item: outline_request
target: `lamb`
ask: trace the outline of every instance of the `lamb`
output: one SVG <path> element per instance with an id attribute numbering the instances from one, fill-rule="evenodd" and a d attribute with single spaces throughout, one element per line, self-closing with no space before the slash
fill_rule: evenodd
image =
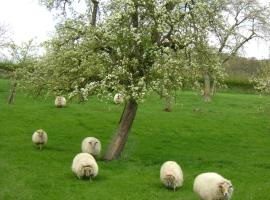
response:
<path id="1" fill-rule="evenodd" d="M 233 189 L 231 181 L 226 179 L 220 175 L 216 173 L 212 172 L 207 172 L 209 173 L 203 173 L 199 175 L 195 178 L 194 183 L 193 189 L 195 193 L 197 193 L 200 199 L 203 200 L 230 200 L 233 192 Z"/>
<path id="2" fill-rule="evenodd" d="M 98 174 L 98 166 L 93 156 L 87 153 L 79 153 L 74 157 L 71 168 L 73 172 L 79 179 L 83 179 L 84 178 L 92 180 L 92 178 L 96 177 Z"/>
<path id="3" fill-rule="evenodd" d="M 183 173 L 181 167 L 174 161 L 166 161 L 162 166 L 160 170 L 160 177 L 161 181 L 167 188 L 171 188 L 175 191 L 177 187 L 181 187 L 183 184 Z"/>
<path id="4" fill-rule="evenodd" d="M 66 101 L 65 97 L 61 96 L 57 96 L 55 100 L 55 106 L 59 108 L 67 106 L 66 105 Z"/>
<path id="5" fill-rule="evenodd" d="M 120 104 L 124 102 L 124 98 L 122 94 L 118 93 L 114 96 L 114 100 L 115 104 Z"/>
<path id="6" fill-rule="evenodd" d="M 91 154 L 92 156 L 96 157 L 100 154 L 101 150 L 101 143 L 97 138 L 93 137 L 86 137 L 82 142 L 81 146 L 82 152 Z"/>
<path id="7" fill-rule="evenodd" d="M 36 131 L 35 131 L 32 136 L 32 142 L 39 147 L 40 151 L 41 150 L 43 146 L 47 143 L 48 139 L 47 133 L 44 130 L 40 129 Z"/>

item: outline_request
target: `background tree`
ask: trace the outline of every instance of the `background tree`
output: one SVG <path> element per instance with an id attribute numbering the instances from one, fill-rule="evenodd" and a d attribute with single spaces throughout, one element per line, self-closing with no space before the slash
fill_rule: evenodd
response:
<path id="1" fill-rule="evenodd" d="M 207 34 L 213 29 L 212 25 L 212 21 L 218 20 L 215 18 L 221 11 L 223 1 L 205 1 L 202 5 L 200 1 L 192 1 L 189 3 L 185 3 L 182 8 L 182 12 L 188 12 L 190 17 L 185 20 L 185 26 L 181 27 L 180 31 L 185 32 L 189 32 L 192 37 L 185 40 L 187 45 L 183 45 L 182 47 L 185 53 L 183 59 L 192 67 L 187 71 L 181 74 L 186 77 L 181 81 L 186 80 L 190 80 L 180 84 L 179 79 L 173 79 L 171 76 L 166 79 L 173 83 L 174 83 L 172 88 L 172 84 L 166 84 L 166 82 L 160 85 L 160 95 L 165 98 L 165 111 L 171 111 L 172 109 L 173 94 L 180 90 L 184 87 L 200 89 L 200 85 L 198 80 L 203 78 L 198 76 L 198 72 L 203 71 L 203 72 L 207 70 L 211 71 L 213 77 L 217 79 L 222 80 L 224 76 L 224 72 L 219 65 L 217 57 L 218 53 L 215 49 L 210 46 L 208 39 L 209 35 Z M 198 18 L 197 13 L 191 12 L 196 6 L 199 6 L 207 12 L 200 12 L 202 18 Z M 195 84 L 190 85 L 190 81 Z M 209 55 L 206 54 L 208 50 Z M 203 73 L 203 74 L 205 78 L 205 73 Z"/>
<path id="2" fill-rule="evenodd" d="M 212 29 L 210 33 L 210 37 L 218 47 L 218 53 L 220 54 L 223 65 L 233 56 L 235 56 L 244 45 L 252 39 L 257 38 L 265 39 L 269 38 L 270 23 L 269 19 L 270 9 L 269 5 L 265 5 L 261 4 L 256 0 L 227 0 L 222 2 L 222 4 L 215 4 L 217 5 L 216 9 L 220 11 L 215 20 L 211 21 L 211 25 Z M 211 86 L 213 91 L 217 80 L 208 69 L 202 71 L 204 79 L 204 97 L 205 101 L 211 101 Z"/>
<path id="3" fill-rule="evenodd" d="M 13 64 L 6 70 L 9 72 L 11 81 L 10 93 L 8 99 L 8 104 L 13 104 L 16 93 L 17 84 L 19 80 L 23 74 L 22 73 L 23 68 L 29 67 L 34 64 L 35 61 L 36 63 L 38 47 L 34 44 L 33 40 L 29 40 L 28 42 L 24 42 L 19 45 L 18 45 L 13 42 L 9 45 L 9 49 L 11 58 L 10 62 Z"/>
<path id="4" fill-rule="evenodd" d="M 254 76 L 249 80 L 254 84 L 254 88 L 261 93 L 265 94 L 269 94 L 270 92 L 270 61 L 268 60 L 263 60 L 265 61 L 261 61 L 261 65 L 256 76 Z"/>
<path id="5" fill-rule="evenodd" d="M 3 23 L 0 23 L 0 49 L 3 49 L 4 48 L 10 43 L 11 39 L 11 35 L 10 31 L 8 27 L 9 26 Z"/>

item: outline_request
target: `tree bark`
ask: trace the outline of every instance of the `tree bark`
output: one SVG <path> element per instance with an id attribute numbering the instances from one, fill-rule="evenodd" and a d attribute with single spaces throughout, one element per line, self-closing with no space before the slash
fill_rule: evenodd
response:
<path id="1" fill-rule="evenodd" d="M 15 97 L 16 93 L 16 90 L 17 82 L 14 82 L 11 87 L 10 92 L 10 94 L 8 98 L 8 104 L 13 104 L 14 102 Z"/>
<path id="2" fill-rule="evenodd" d="M 126 105 L 124 109 L 123 116 L 122 114 L 121 120 L 118 126 L 118 128 L 114 137 L 105 154 L 104 159 L 107 161 L 109 161 L 120 158 L 123 150 L 127 141 L 129 132 L 132 126 L 134 119 L 135 118 L 138 105 L 135 100 L 129 100 Z"/>
<path id="3" fill-rule="evenodd" d="M 98 9 L 99 1 L 95 0 L 92 0 L 93 6 L 92 16 L 91 21 L 91 25 L 95 27 L 96 25 L 97 13 Z"/>
<path id="4" fill-rule="evenodd" d="M 211 88 L 210 81 L 210 77 L 208 72 L 207 69 L 204 73 L 204 101 L 206 102 L 210 102 L 211 100 L 211 96 L 210 92 Z"/>
<path id="5" fill-rule="evenodd" d="M 164 111 L 167 112 L 171 112 L 172 110 L 172 97 L 169 95 L 165 97 L 165 106 Z"/>
<path id="6" fill-rule="evenodd" d="M 216 80 L 213 80 L 213 83 L 211 89 L 211 96 L 213 97 L 215 95 L 216 91 Z"/>

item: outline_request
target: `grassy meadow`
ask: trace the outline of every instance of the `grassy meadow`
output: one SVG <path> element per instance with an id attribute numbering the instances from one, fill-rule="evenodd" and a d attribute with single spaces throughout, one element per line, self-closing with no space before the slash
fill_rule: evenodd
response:
<path id="1" fill-rule="evenodd" d="M 61 109 L 54 108 L 54 98 L 36 98 L 28 97 L 21 92 L 17 94 L 14 105 L 7 105 L 6 101 L 8 93 L 8 80 L 0 80 L 0 200 L 63 200 L 82 200 L 86 199 L 97 200 L 159 200 L 198 200 L 192 189 L 194 177 L 203 172 L 214 171 L 231 180 L 234 186 L 233 200 L 265 200 L 270 199 L 270 97 L 248 94 L 224 93 L 217 94 L 212 103 L 204 103 L 197 94 L 190 92 L 179 93 L 173 112 L 169 113 L 163 112 L 163 102 L 159 97 L 154 95 L 148 96 L 144 103 L 140 104 L 127 145 L 120 160 L 107 163 L 101 160 L 97 160 L 99 167 L 99 174 L 93 182 L 79 180 L 71 173 L 71 163 L 74 156 L 80 152 L 81 142 L 86 136 L 93 136 L 102 140 L 103 154 L 115 130 L 121 114 L 123 106 L 98 101 L 95 97 L 91 97 L 87 103 L 79 104 L 74 102 L 68 103 L 68 107 Z M 184 186 L 175 192 L 164 188 L 159 179 L 159 170 L 162 163 L 168 160 L 174 160 L 181 165 L 184 175 Z M 34 147 L 31 140 L 32 133 L 42 127 L 48 134 L 48 145 L 41 151 Z M 193 108 L 200 108 L 200 112 L 194 112 Z"/>

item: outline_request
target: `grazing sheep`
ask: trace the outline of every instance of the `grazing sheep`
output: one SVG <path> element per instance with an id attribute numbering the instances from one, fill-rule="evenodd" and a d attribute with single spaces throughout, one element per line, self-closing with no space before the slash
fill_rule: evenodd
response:
<path id="1" fill-rule="evenodd" d="M 123 95 L 119 93 L 117 93 L 114 97 L 114 101 L 116 104 L 120 104 L 123 103 L 124 99 Z"/>
<path id="2" fill-rule="evenodd" d="M 172 161 L 166 161 L 162 166 L 160 170 L 160 178 L 162 182 L 166 187 L 171 188 L 175 191 L 175 190 L 177 187 L 181 187 L 183 184 L 183 174 L 181 168 L 176 162 Z"/>
<path id="3" fill-rule="evenodd" d="M 216 173 L 212 172 L 207 172 L 209 173 L 203 173 L 199 175 L 195 178 L 194 183 L 193 189 L 195 193 L 197 193 L 200 199 L 203 200 L 228 200 L 231 198 L 233 191 L 232 183 L 231 182 L 220 175 Z"/>
<path id="4" fill-rule="evenodd" d="M 81 147 L 82 151 L 83 152 L 88 153 L 94 156 L 95 157 L 99 155 L 101 151 L 101 142 L 96 138 L 92 137 L 88 137 L 86 138 L 82 141 Z"/>
<path id="5" fill-rule="evenodd" d="M 66 105 L 66 101 L 65 97 L 61 96 L 57 96 L 55 100 L 55 106 L 59 108 L 67 106 Z"/>
<path id="6" fill-rule="evenodd" d="M 48 139 L 47 133 L 44 130 L 40 129 L 36 131 L 35 131 L 32 136 L 32 142 L 36 145 L 41 149 L 42 149 L 43 145 L 45 145 L 47 143 Z"/>
<path id="7" fill-rule="evenodd" d="M 93 156 L 87 153 L 79 153 L 74 157 L 71 168 L 73 172 L 79 179 L 86 178 L 91 180 L 93 178 L 97 176 L 98 172 L 98 166 Z"/>

